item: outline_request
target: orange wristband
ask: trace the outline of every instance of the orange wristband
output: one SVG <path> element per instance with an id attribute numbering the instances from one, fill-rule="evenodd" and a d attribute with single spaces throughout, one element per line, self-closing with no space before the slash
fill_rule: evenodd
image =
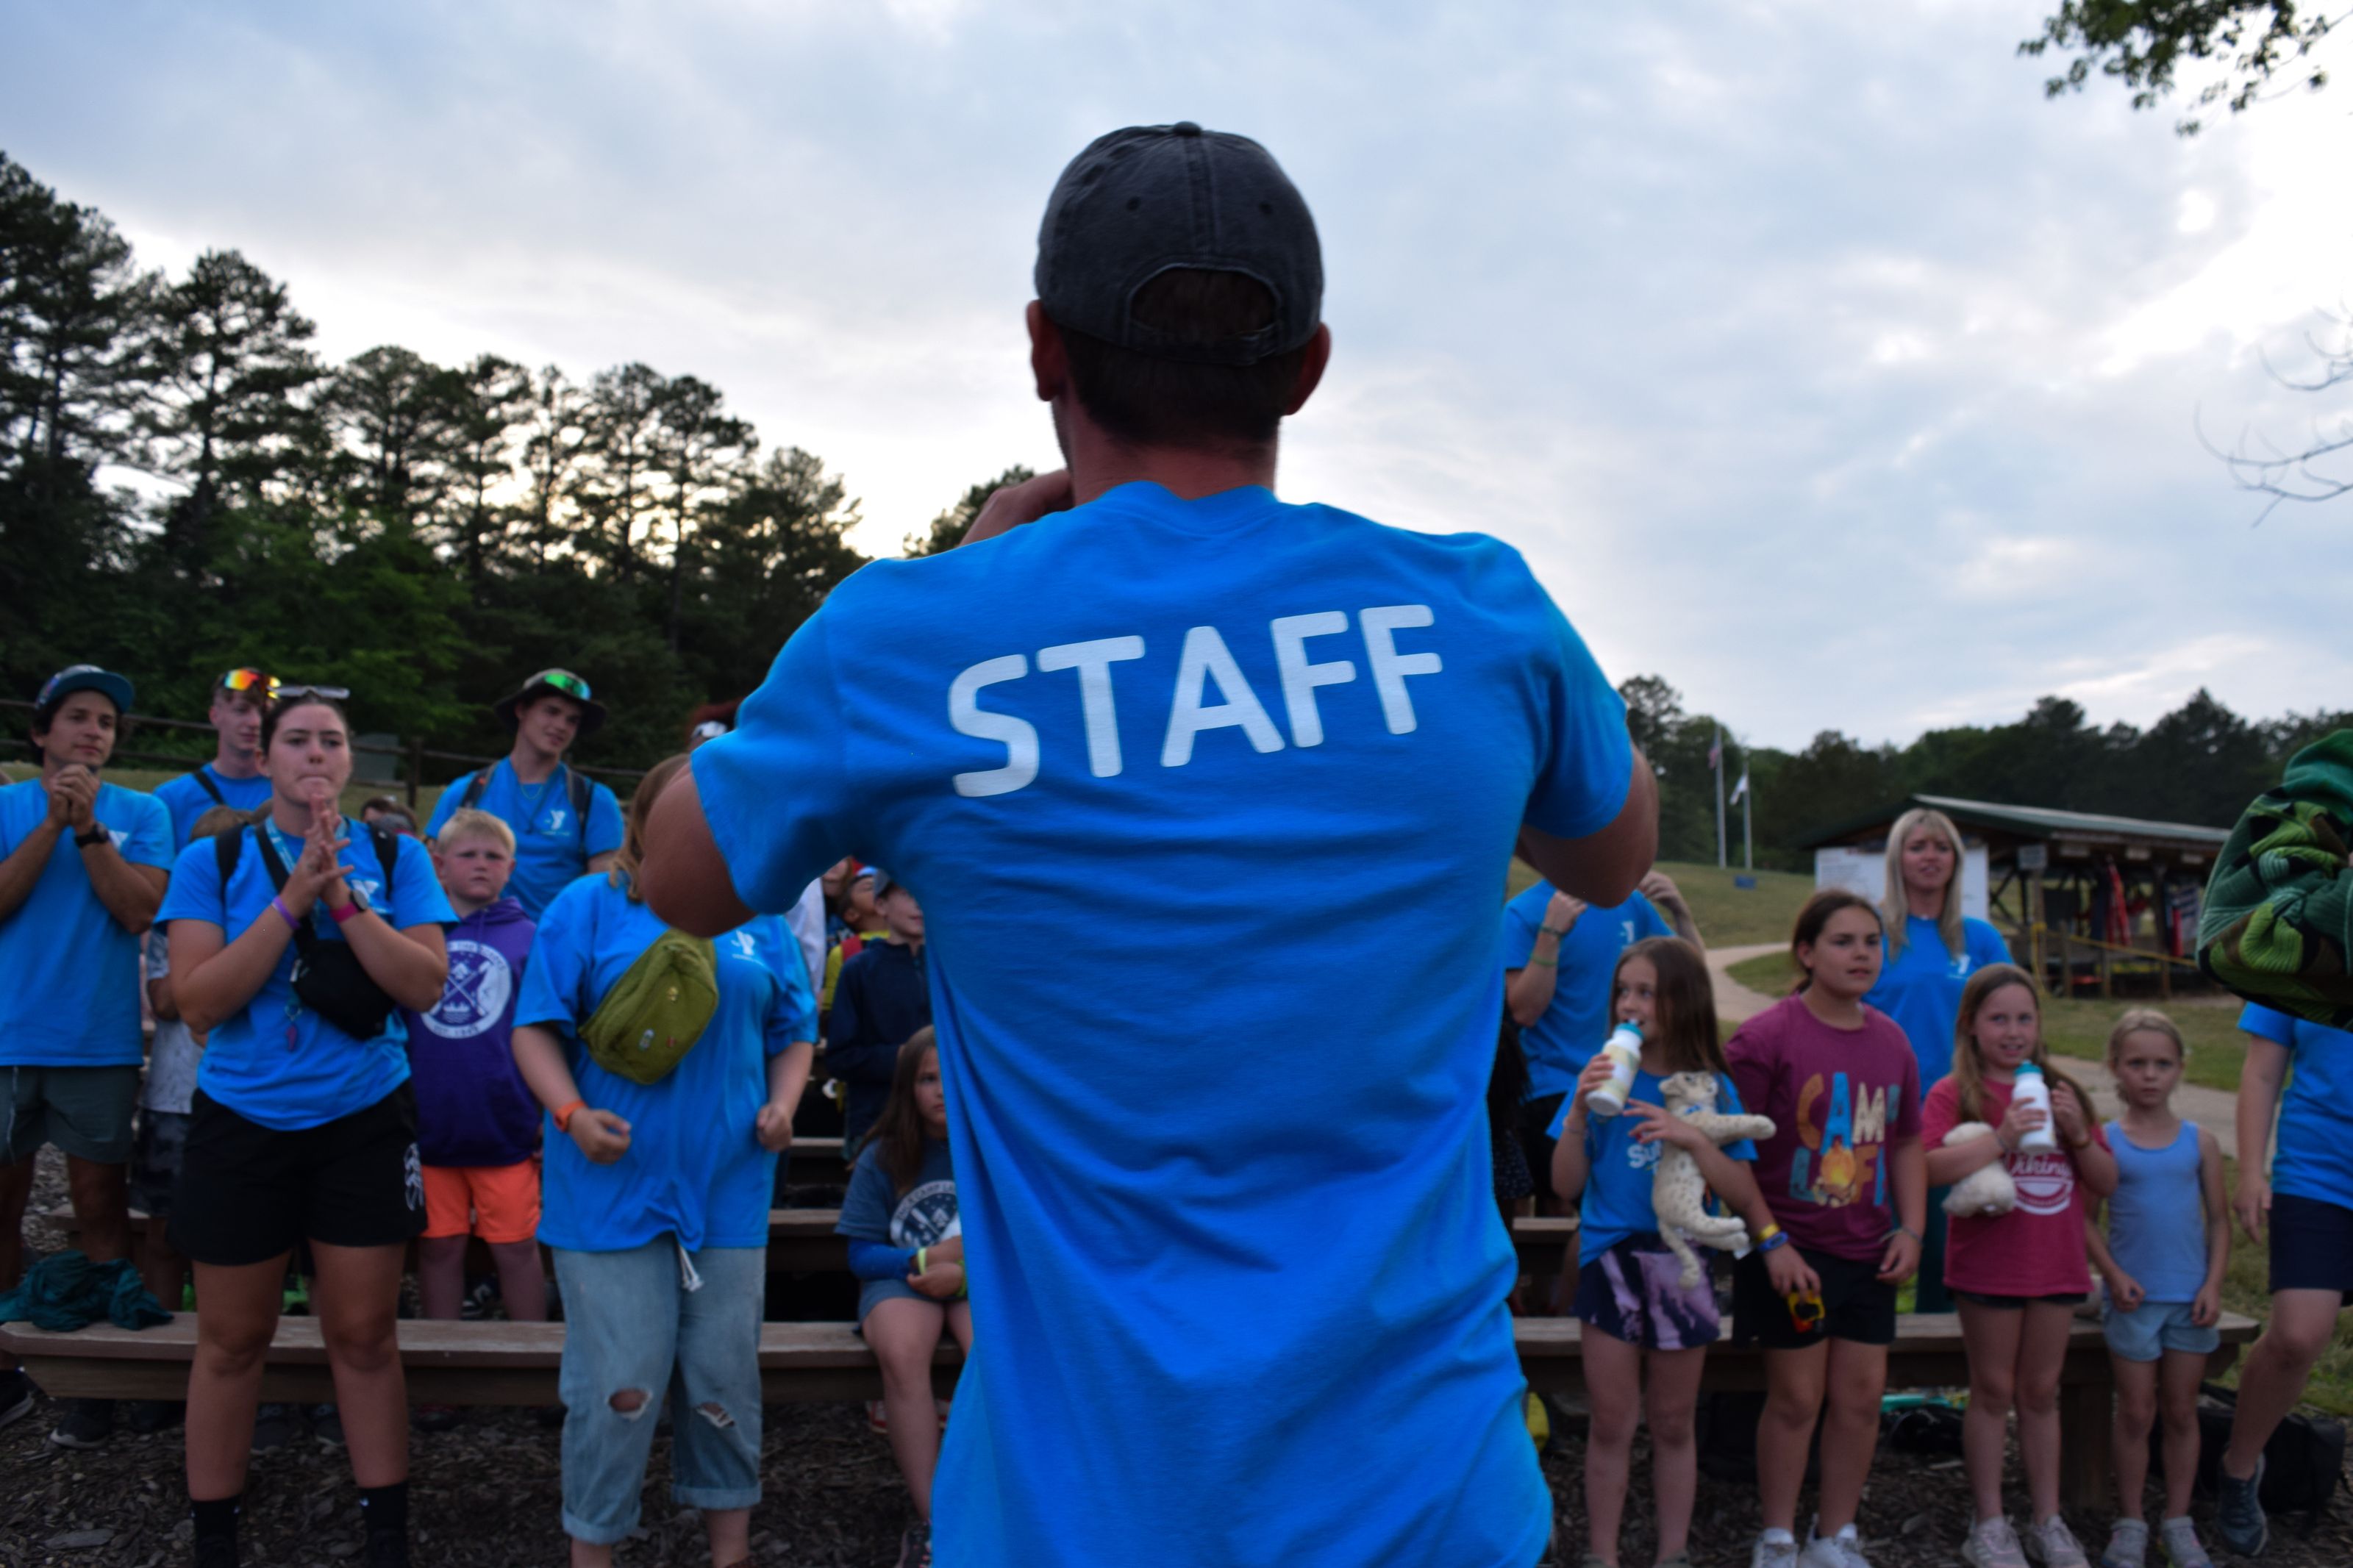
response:
<path id="1" fill-rule="evenodd" d="M 568 1122 L 575 1112 L 586 1108 L 585 1100 L 577 1099 L 554 1110 L 551 1115 L 560 1132 L 568 1132 Z"/>

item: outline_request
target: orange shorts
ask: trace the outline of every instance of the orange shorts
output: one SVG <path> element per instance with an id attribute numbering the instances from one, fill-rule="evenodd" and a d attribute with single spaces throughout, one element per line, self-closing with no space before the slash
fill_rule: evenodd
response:
<path id="1" fill-rule="evenodd" d="M 533 1240 L 541 1214 L 541 1190 L 537 1163 L 529 1160 L 505 1167 L 459 1168 L 424 1166 L 423 1173 L 427 1215 L 426 1238 L 434 1239 L 477 1235 L 487 1243 L 502 1244 Z"/>

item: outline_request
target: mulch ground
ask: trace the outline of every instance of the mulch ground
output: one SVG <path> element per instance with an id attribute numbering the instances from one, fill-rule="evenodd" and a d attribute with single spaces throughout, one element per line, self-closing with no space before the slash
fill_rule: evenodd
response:
<path id="1" fill-rule="evenodd" d="M 46 1403 L 0 1433 L 0 1568 L 146 1568 L 185 1562 L 188 1545 L 180 1431 L 140 1436 L 122 1429 L 100 1450 L 74 1452 L 47 1443 L 57 1408 Z M 564 1563 L 557 1435 L 527 1412 L 482 1409 L 452 1433 L 415 1435 L 412 1444 L 412 1542 L 419 1568 L 517 1568 Z M 896 1562 L 898 1534 L 912 1519 L 887 1442 L 868 1428 L 859 1405 L 774 1406 L 765 1413 L 762 1466 L 767 1497 L 753 1516 L 755 1558 L 777 1568 L 882 1568 Z M 248 1563 L 280 1568 L 334 1568 L 360 1552 L 357 1499 L 343 1453 L 307 1436 L 253 1461 L 243 1533 Z M 1958 1460 L 1882 1452 L 1860 1519 L 1875 1568 L 1945 1568 L 1954 1563 L 1971 1513 Z M 708 1563 L 697 1515 L 669 1505 L 669 1440 L 655 1443 L 640 1535 L 619 1552 L 623 1568 L 701 1568 Z M 1754 1488 L 1702 1477 L 1692 1531 L 1698 1568 L 1745 1566 L 1757 1524 Z M 2353 1493 L 2342 1490 L 2308 1535 L 2294 1521 L 2276 1521 L 2265 1568 L 2345 1568 L 2353 1563 Z M 1573 1410 L 1562 1413 L 1545 1465 L 1556 1504 L 1562 1562 L 1575 1564 L 1583 1552 L 1582 1430 Z M 1637 1568 L 1655 1559 L 1646 1449 L 1638 1445 L 1621 1562 Z M 45 1161 L 31 1209 L 37 1215 L 63 1201 L 62 1179 Z M 2105 1511 L 2069 1519 L 2095 1560 L 2109 1520 Z M 29 1220 L 26 1239 L 37 1254 L 62 1246 L 64 1237 Z M 2022 1489 L 2009 1500 L 2014 1520 L 2027 1512 Z"/>

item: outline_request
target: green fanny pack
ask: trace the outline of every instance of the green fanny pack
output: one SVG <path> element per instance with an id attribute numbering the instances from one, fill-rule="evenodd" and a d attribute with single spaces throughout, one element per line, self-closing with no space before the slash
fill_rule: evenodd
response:
<path id="1" fill-rule="evenodd" d="M 670 1074 L 695 1044 L 716 1009 L 718 988 L 712 942 L 670 929 L 656 940 L 609 989 L 579 1033 L 592 1060 L 607 1071 L 639 1084 L 653 1084 Z"/>

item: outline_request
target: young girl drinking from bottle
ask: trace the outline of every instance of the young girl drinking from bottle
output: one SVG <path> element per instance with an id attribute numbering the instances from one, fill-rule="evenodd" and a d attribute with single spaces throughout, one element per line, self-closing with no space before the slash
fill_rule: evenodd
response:
<path id="1" fill-rule="evenodd" d="M 882 1373 L 889 1436 L 919 1518 L 902 1537 L 901 1568 L 927 1563 L 932 1487 L 942 1438 L 932 1384 L 933 1358 L 944 1328 L 968 1354 L 973 1342 L 970 1304 L 965 1297 L 962 1240 L 947 1136 L 945 1104 L 934 1030 L 920 1028 L 900 1050 L 888 1099 L 870 1134 L 846 1195 L 837 1231 L 849 1238 L 851 1270 L 860 1279 L 860 1331 L 875 1352 Z"/>
<path id="2" fill-rule="evenodd" d="M 1725 1051 L 1744 1105 L 1776 1123 L 1773 1136 L 1758 1142 L 1754 1173 L 1772 1216 L 1793 1245 L 1778 1248 L 1769 1235 L 1735 1268 L 1735 1339 L 1765 1346 L 1769 1392 L 1757 1431 L 1758 1485 L 1764 1528 L 1752 1552 L 1752 1568 L 1867 1568 L 1855 1520 L 1876 1442 L 1887 1351 L 1896 1333 L 1895 1287 L 1917 1268 L 1927 1184 L 1919 1146 L 1917 1060 L 1901 1027 L 1861 1000 L 1880 976 L 1882 929 L 1877 910 L 1856 894 L 1828 889 L 1808 900 L 1794 928 L 1790 954 L 1802 977 L 1795 994 L 1743 1024 Z M 1802 1550 L 1793 1534 L 1797 1504 L 1817 1420 L 1822 1425 L 1817 1520 Z"/>
<path id="3" fill-rule="evenodd" d="M 1652 937 L 1622 952 L 1611 983 L 1612 1017 L 1643 1030 L 1642 1058 L 1621 1115 L 1596 1115 L 1588 1098 L 1615 1070 L 1607 1054 L 1596 1053 L 1553 1126 L 1552 1181 L 1561 1199 L 1579 1203 L 1579 1275 L 1571 1314 L 1583 1321 L 1583 1364 L 1590 1416 L 1584 1469 L 1589 1528 L 1588 1562 L 1614 1565 L 1637 1417 L 1647 1415 L 1652 1447 L 1660 1568 L 1688 1568 L 1687 1538 L 1697 1478 L 1694 1414 L 1706 1349 L 1718 1336 L 1719 1319 L 1711 1279 L 1680 1284 L 1681 1264 L 1659 1236 L 1651 1195 L 1653 1168 L 1670 1143 L 1689 1151 L 1708 1185 L 1779 1253 L 1788 1250 L 1746 1165 L 1756 1151 L 1746 1139 L 1719 1147 L 1694 1126 L 1662 1108 L 1663 1079 L 1678 1072 L 1706 1072 L 1717 1078 L 1717 1111 L 1738 1115 L 1742 1107 L 1720 1047 L 1710 980 L 1700 952 L 1679 938 Z M 1799 1268 L 1792 1255 L 1779 1261 L 1794 1281 Z"/>
<path id="4" fill-rule="evenodd" d="M 2027 972 L 2002 963 L 1973 973 L 1961 996 L 1951 1075 L 1935 1084 L 1922 1110 L 1928 1178 L 1932 1185 L 1952 1185 L 1997 1161 L 2003 1161 L 2016 1190 L 2015 1207 L 1996 1215 L 1954 1215 L 1950 1226 L 1945 1280 L 1957 1300 L 1970 1373 L 1970 1398 L 1964 1424 L 1964 1458 L 1974 1498 L 1977 1521 L 1961 1552 L 1972 1568 L 2027 1568 L 2020 1540 L 2002 1514 L 2001 1484 L 2009 1415 L 2017 1406 L 2020 1446 L 2032 1510 L 2027 1537 L 2043 1568 L 2085 1568 L 2086 1559 L 2059 1514 L 2060 1425 L 2056 1399 L 2073 1313 L 2090 1290 L 2084 1241 L 2086 1196 L 2105 1197 L 2116 1185 L 2117 1166 L 2092 1117 L 2088 1095 L 2050 1066 L 2040 1029 L 2039 991 Z M 2031 1064 L 2048 1082 L 2048 1114 L 2017 1092 L 2021 1070 Z M 1947 1146 L 1947 1136 L 1967 1122 L 1992 1129 Z"/>
<path id="5" fill-rule="evenodd" d="M 2160 1011 L 2134 1008 L 2119 1017 L 2109 1037 L 2107 1058 L 2124 1110 L 2105 1130 L 2119 1174 L 2108 1202 L 2106 1235 L 2094 1225 L 2086 1230 L 2090 1257 L 2107 1287 L 2105 1327 L 2117 1387 L 2112 1445 L 2121 1512 L 2101 1562 L 2105 1568 L 2144 1568 L 2150 1533 L 2143 1514 L 2150 1429 L 2162 1411 L 2167 1506 L 2158 1529 L 2162 1549 L 2172 1568 L 2211 1568 L 2189 1514 L 2200 1446 L 2197 1405 L 2209 1354 L 2219 1346 L 2220 1291 L 2231 1248 L 2221 1146 L 2213 1132 L 2180 1120 L 2169 1102 L 2185 1068 L 2185 1045 L 2177 1026 Z"/>

